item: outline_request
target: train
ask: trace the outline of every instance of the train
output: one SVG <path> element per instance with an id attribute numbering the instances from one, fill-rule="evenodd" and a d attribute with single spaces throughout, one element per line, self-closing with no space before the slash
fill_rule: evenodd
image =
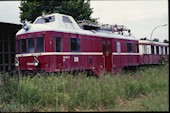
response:
<path id="1" fill-rule="evenodd" d="M 73 17 L 69 15 L 54 13 L 40 16 L 36 18 L 32 24 L 24 23 L 22 28 L 16 34 L 16 48 L 15 63 L 15 67 L 23 72 L 45 72 L 49 73 L 58 72 L 63 72 L 84 71 L 91 72 L 98 76 L 105 72 L 116 73 L 121 72 L 124 68 L 131 67 L 135 67 L 139 66 L 146 65 L 158 64 L 162 62 L 169 62 L 169 44 L 167 43 L 150 41 L 148 40 L 142 40 L 136 39 L 128 28 L 122 25 L 114 25 L 104 24 L 100 25 L 96 24 L 93 24 L 86 20 L 79 21 L 75 21 Z"/>

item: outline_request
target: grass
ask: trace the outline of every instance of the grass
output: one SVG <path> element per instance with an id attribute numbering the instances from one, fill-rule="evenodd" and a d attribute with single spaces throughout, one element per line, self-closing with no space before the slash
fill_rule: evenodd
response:
<path id="1" fill-rule="evenodd" d="M 98 78 L 92 77 L 86 77 L 86 75 L 82 73 L 79 73 L 75 76 L 68 74 L 64 73 L 58 74 L 52 74 L 45 76 L 41 76 L 41 74 L 37 74 L 32 78 L 24 76 L 19 82 L 16 77 L 12 77 L 5 73 L 0 73 L 0 112 L 25 112 L 42 111 L 46 112 L 53 111 L 168 111 L 169 109 L 168 83 L 169 73 L 168 65 L 161 65 L 157 66 L 140 68 L 137 72 L 126 72 L 119 74 L 105 74 Z"/>

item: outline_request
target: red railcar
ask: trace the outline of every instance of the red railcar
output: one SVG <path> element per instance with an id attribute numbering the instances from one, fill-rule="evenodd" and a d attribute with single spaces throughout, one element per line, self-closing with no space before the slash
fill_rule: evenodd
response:
<path id="1" fill-rule="evenodd" d="M 33 24 L 28 25 L 24 25 L 22 29 L 16 34 L 16 59 L 15 61 L 16 67 L 23 71 L 42 71 L 49 72 L 72 71 L 83 71 L 87 70 L 88 71 L 92 71 L 96 74 L 99 75 L 105 71 L 110 72 L 120 72 L 122 68 L 130 66 L 137 66 L 144 63 L 149 64 L 150 62 L 145 60 L 143 53 L 139 51 L 139 44 L 143 44 L 133 37 L 129 35 L 123 35 L 118 33 L 116 34 L 109 30 L 104 29 L 97 27 L 92 29 L 96 30 L 86 30 L 81 28 L 71 16 L 56 13 L 54 14 L 38 17 Z M 169 49 L 167 45 L 165 46 Z"/>
<path id="2" fill-rule="evenodd" d="M 169 45 L 166 43 L 156 42 L 143 40 L 139 40 L 139 44 L 140 58 L 140 65 L 153 64 L 158 64 L 164 61 L 169 61 Z"/>

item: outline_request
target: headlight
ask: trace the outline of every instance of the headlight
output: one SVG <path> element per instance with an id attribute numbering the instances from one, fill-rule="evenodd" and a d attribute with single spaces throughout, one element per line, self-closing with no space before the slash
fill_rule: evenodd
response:
<path id="1" fill-rule="evenodd" d="M 39 62 L 40 61 L 36 60 L 34 62 L 34 66 L 38 66 Z"/>
<path id="2" fill-rule="evenodd" d="M 19 66 L 19 62 L 18 57 L 15 57 L 15 66 L 18 67 Z"/>
<path id="3" fill-rule="evenodd" d="M 36 56 L 34 58 L 34 66 L 38 66 L 39 62 Z"/>
<path id="4" fill-rule="evenodd" d="M 18 67 L 19 65 L 19 63 L 15 63 L 15 66 Z"/>

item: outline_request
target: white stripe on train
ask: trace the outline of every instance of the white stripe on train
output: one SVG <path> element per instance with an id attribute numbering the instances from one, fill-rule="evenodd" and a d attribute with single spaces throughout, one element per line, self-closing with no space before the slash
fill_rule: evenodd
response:
<path id="1" fill-rule="evenodd" d="M 103 55 L 103 53 L 101 52 L 45 52 L 41 53 L 32 53 L 20 54 L 16 54 L 16 57 L 21 57 L 34 56 L 38 56 L 53 55 Z M 113 52 L 112 55 L 143 55 L 139 53 L 119 53 Z"/>

